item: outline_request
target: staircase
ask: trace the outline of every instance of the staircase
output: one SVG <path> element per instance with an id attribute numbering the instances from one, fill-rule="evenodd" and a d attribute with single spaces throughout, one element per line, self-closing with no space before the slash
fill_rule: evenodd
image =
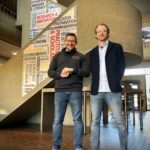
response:
<path id="1" fill-rule="evenodd" d="M 38 82 L 34 88 L 30 89 L 30 91 L 23 96 L 22 95 L 22 70 L 24 69 L 23 62 L 24 51 L 29 49 L 33 43 L 39 39 L 43 34 L 57 23 L 64 15 L 74 7 L 75 7 L 76 3 L 74 2 L 53 21 L 49 24 L 37 35 L 32 39 L 30 43 L 29 43 L 24 47 L 23 47 L 17 55 L 12 57 L 11 59 L 0 68 L 0 80 L 1 84 L 0 89 L 0 127 L 3 127 L 21 124 L 24 123 L 30 118 L 39 112 L 40 112 L 41 104 L 41 89 L 45 87 L 51 87 L 55 86 L 53 80 L 47 77 L 42 82 Z"/>

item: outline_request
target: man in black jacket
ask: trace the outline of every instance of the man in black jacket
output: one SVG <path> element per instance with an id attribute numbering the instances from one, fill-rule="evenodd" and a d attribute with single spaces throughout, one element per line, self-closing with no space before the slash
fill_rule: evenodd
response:
<path id="1" fill-rule="evenodd" d="M 83 131 L 82 112 L 82 95 L 83 81 L 83 77 L 87 77 L 89 74 L 89 69 L 88 64 L 83 54 L 79 53 L 76 49 L 77 39 L 75 34 L 73 33 L 68 33 L 66 36 L 64 41 L 65 47 L 62 51 L 56 54 L 53 59 L 50 65 L 48 72 L 49 77 L 54 78 L 55 80 L 55 116 L 53 126 L 53 143 L 52 150 L 60 150 L 62 141 L 62 135 L 63 123 L 66 110 L 68 102 L 70 104 L 72 112 L 74 124 L 74 146 L 76 150 L 82 150 Z"/>
<path id="2" fill-rule="evenodd" d="M 127 133 L 124 116 L 122 114 L 121 88 L 120 81 L 123 76 L 125 68 L 125 60 L 122 47 L 120 44 L 112 42 L 108 40 L 110 31 L 108 26 L 105 24 L 100 24 L 96 26 L 95 31 L 96 38 L 98 41 L 98 46 L 97 46 L 91 50 L 90 55 L 90 63 L 92 76 L 91 91 L 91 107 L 92 115 L 91 136 L 91 149 L 94 150 L 99 150 L 100 148 L 100 122 L 101 110 L 104 99 L 110 108 L 116 121 L 119 132 L 119 136 L 120 140 L 121 150 L 125 150 L 126 149 L 127 141 Z"/>

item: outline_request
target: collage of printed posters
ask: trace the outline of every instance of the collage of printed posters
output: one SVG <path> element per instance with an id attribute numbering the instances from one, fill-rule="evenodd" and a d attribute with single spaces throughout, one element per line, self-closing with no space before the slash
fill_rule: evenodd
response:
<path id="1" fill-rule="evenodd" d="M 49 66 L 50 63 L 54 55 L 61 50 L 64 46 L 63 42 L 65 36 L 67 32 L 71 32 L 76 33 L 77 31 L 76 5 L 66 12 L 62 17 L 57 20 L 59 21 L 53 23 L 51 27 L 50 27 L 37 38 L 36 37 L 43 29 L 62 13 L 65 9 L 65 7 L 58 4 L 49 0 L 31 0 L 31 22 L 30 35 L 30 39 L 33 39 L 33 43 L 28 46 L 24 51 L 23 64 L 23 79 L 22 96 L 26 95 L 29 92 L 44 80 L 48 77 L 47 73 Z M 32 38 L 36 38 L 35 40 Z"/>

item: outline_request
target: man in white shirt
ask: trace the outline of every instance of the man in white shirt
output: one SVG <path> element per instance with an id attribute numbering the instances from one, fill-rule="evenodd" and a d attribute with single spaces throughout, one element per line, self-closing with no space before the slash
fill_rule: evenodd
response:
<path id="1" fill-rule="evenodd" d="M 107 25 L 102 23 L 96 26 L 95 31 L 96 38 L 98 41 L 98 46 L 97 46 L 91 50 L 90 55 L 90 62 L 92 78 L 91 87 L 91 107 L 92 115 L 91 136 L 91 150 L 100 150 L 100 119 L 102 106 L 104 99 L 112 111 L 112 112 L 116 122 L 118 128 L 120 141 L 121 150 L 126 150 L 127 148 L 127 132 L 125 122 L 125 118 L 122 114 L 121 87 L 120 82 L 125 70 L 125 60 L 122 47 L 120 44 L 112 42 L 108 40 L 109 36 L 110 29 Z"/>

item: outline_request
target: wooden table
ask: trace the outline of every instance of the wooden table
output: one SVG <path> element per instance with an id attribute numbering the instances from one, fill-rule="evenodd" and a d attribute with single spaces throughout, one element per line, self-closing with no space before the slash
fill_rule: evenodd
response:
<path id="1" fill-rule="evenodd" d="M 54 113 L 54 95 L 55 89 L 53 88 L 44 88 L 42 89 L 41 98 L 41 117 L 40 130 L 41 132 L 46 131 L 48 131 L 52 125 L 53 121 Z M 83 118 L 84 130 L 84 134 L 86 134 L 86 126 L 87 128 L 86 122 L 87 118 L 86 117 L 86 111 L 87 113 L 86 106 L 87 97 L 90 96 L 86 94 L 91 91 L 89 87 L 83 87 L 82 92 L 83 90 Z M 48 98 L 44 97 L 47 95 L 45 95 L 46 93 L 53 94 L 52 96 L 51 94 L 51 99 L 53 99 L 53 100 L 52 102 L 48 96 Z"/>
<path id="2" fill-rule="evenodd" d="M 128 129 L 128 105 L 127 104 L 128 100 L 128 96 L 131 95 L 137 94 L 138 96 L 139 104 L 140 118 L 140 128 L 142 131 L 143 127 L 143 118 L 142 113 L 143 115 L 142 106 L 142 90 L 137 89 L 139 90 L 132 89 L 134 90 L 127 91 L 129 90 L 125 90 L 123 91 L 124 99 L 124 106 L 125 118 L 127 127 Z M 132 107 L 133 117 L 133 125 L 135 125 L 135 113 L 134 102 L 134 98 L 132 99 L 132 103 L 133 109 Z"/>

